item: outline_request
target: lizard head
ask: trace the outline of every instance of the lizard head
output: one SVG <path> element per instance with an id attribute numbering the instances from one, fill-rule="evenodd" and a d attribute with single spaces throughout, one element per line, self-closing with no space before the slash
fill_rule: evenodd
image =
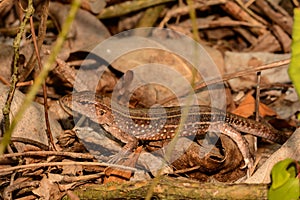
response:
<path id="1" fill-rule="evenodd" d="M 95 123 L 104 124 L 111 122 L 111 108 L 104 103 L 104 98 L 101 96 L 95 94 L 95 93 L 88 91 L 82 91 L 84 92 L 79 92 L 71 94 L 65 96 L 60 99 L 60 103 L 62 107 L 68 114 L 72 115 L 77 114 L 84 115 Z"/>

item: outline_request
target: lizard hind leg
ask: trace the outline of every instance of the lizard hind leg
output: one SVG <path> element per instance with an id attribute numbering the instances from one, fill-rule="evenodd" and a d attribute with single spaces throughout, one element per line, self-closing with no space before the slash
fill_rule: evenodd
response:
<path id="1" fill-rule="evenodd" d="M 254 157 L 251 153 L 250 151 L 248 142 L 246 140 L 242 135 L 242 134 L 235 129 L 229 125 L 225 123 L 215 123 L 211 128 L 216 131 L 218 130 L 219 131 L 223 134 L 231 138 L 236 144 L 243 157 L 244 162 L 244 166 L 241 167 L 241 169 L 248 168 L 247 175 L 248 176 L 250 176 L 253 171 L 254 163 Z"/>

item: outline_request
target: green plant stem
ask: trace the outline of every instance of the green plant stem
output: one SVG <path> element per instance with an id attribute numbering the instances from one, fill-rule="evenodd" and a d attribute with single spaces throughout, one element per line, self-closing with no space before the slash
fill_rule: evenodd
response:
<path id="1" fill-rule="evenodd" d="M 170 142 L 167 149 L 166 150 L 165 156 L 165 160 L 169 161 L 171 159 L 172 153 L 175 148 L 177 142 L 179 138 L 180 134 L 184 127 L 189 111 L 190 107 L 187 107 L 183 109 L 181 116 L 180 123 L 176 131 L 176 133 L 174 137 Z M 197 46 L 200 39 L 198 33 L 198 31 L 196 21 L 196 14 L 194 6 L 192 1 L 188 0 L 187 2 L 189 6 L 190 10 L 190 17 L 192 21 L 193 25 L 193 29 L 194 43 L 194 48 L 195 47 L 193 52 L 194 54 L 194 62 L 196 66 L 198 62 L 197 57 L 199 54 Z M 150 200 L 152 198 L 154 191 L 154 189 L 158 184 L 161 179 L 163 166 L 162 166 L 158 172 L 157 175 L 152 181 L 149 187 L 145 198 L 146 200 Z M 191 105 L 193 98 L 192 98 L 194 93 L 195 81 L 197 70 L 193 66 L 192 71 L 191 90 L 189 91 L 187 101 L 186 99 L 185 105 Z"/>

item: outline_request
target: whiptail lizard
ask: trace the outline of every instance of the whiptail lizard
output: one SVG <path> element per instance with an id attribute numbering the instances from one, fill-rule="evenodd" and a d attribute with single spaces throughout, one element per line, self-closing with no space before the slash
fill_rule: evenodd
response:
<path id="1" fill-rule="evenodd" d="M 71 95 L 67 95 L 60 99 L 60 103 L 64 110 L 71 115 L 75 112 L 85 116 L 91 120 L 101 125 L 106 131 L 119 140 L 126 144 L 118 155 L 116 160 L 130 153 L 138 144 L 138 140 L 154 141 L 161 140 L 170 139 L 174 137 L 181 120 L 182 109 L 189 109 L 188 115 L 179 136 L 205 135 L 208 130 L 221 133 L 228 136 L 233 139 L 242 154 L 245 163 L 245 167 L 251 168 L 253 164 L 253 158 L 251 155 L 248 144 L 240 132 L 242 132 L 257 136 L 282 144 L 287 140 L 287 136 L 266 123 L 259 122 L 213 108 L 206 106 L 196 105 L 185 107 L 177 106 L 173 107 L 155 108 L 151 108 L 151 114 L 148 113 L 149 109 L 139 108 L 129 108 L 113 103 L 110 105 L 105 104 L 102 97 L 86 91 L 84 92 L 74 93 Z"/>

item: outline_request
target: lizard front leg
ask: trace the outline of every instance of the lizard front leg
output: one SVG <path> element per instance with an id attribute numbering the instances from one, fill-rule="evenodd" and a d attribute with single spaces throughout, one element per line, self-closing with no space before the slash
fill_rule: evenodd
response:
<path id="1" fill-rule="evenodd" d="M 132 135 L 123 131 L 116 126 L 111 126 L 103 125 L 103 128 L 114 137 L 125 144 L 120 152 L 113 156 L 113 158 L 109 160 L 109 163 L 117 163 L 128 156 L 137 146 L 138 144 L 138 139 Z"/>

